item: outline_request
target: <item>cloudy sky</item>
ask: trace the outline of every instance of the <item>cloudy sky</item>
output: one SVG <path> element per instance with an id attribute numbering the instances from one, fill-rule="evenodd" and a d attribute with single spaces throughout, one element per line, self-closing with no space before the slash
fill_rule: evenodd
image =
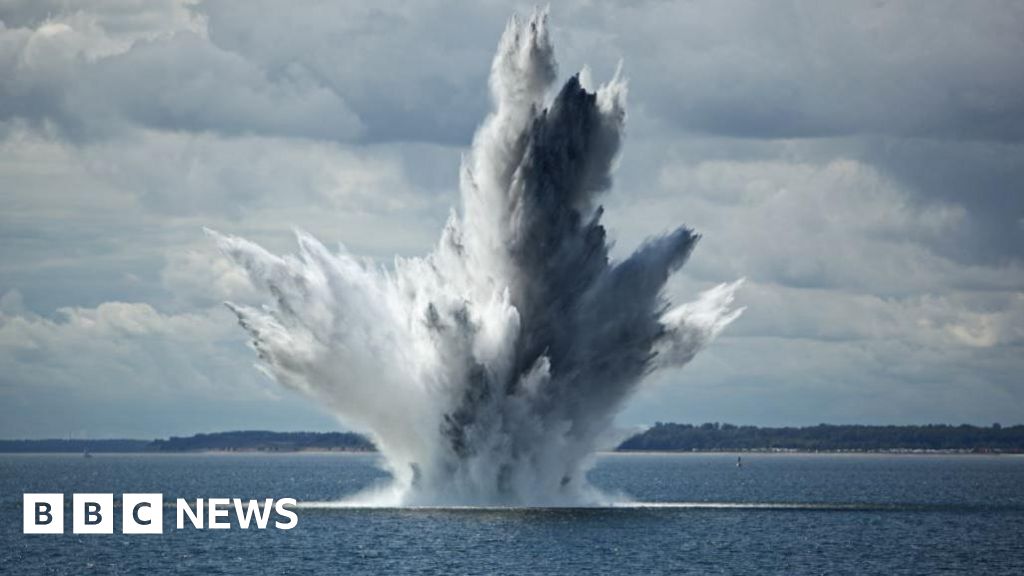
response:
<path id="1" fill-rule="evenodd" d="M 280 252 L 292 251 L 294 227 L 388 264 L 394 254 L 419 255 L 430 250 L 457 195 L 457 165 L 487 107 L 486 76 L 498 37 L 512 11 L 529 12 L 532 6 L 484 2 L 289 2 L 0 0 L 0 437 L 150 437 L 229 429 L 326 430 L 342 427 L 327 413 L 263 377 L 222 300 L 259 301 L 246 280 L 219 257 L 201 226 L 245 236 Z M 722 421 L 763 425 L 833 423 L 1024 422 L 1024 3 L 991 1 L 851 2 L 604 2 L 581 0 L 551 6 L 553 38 L 563 78 L 588 63 L 596 79 L 608 78 L 621 58 L 630 81 L 629 128 L 614 188 L 605 199 L 607 224 L 621 256 L 647 236 L 686 222 L 705 236 L 669 293 L 680 301 L 715 283 L 747 277 L 739 298 L 748 312 L 686 369 L 656 376 L 619 418 L 624 427 L 660 421 Z"/>

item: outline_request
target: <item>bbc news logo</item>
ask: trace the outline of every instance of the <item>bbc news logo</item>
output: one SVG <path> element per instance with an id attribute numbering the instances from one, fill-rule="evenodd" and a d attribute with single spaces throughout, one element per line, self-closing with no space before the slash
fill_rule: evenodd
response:
<path id="1" fill-rule="evenodd" d="M 232 529 L 230 518 L 233 510 L 239 529 L 249 529 L 251 525 L 263 530 L 271 526 L 277 529 L 290 530 L 298 524 L 297 514 L 292 510 L 297 504 L 293 498 L 254 500 L 230 499 L 224 498 L 196 499 L 194 505 L 180 497 L 176 502 L 176 529 L 183 529 L 188 524 L 197 529 Z M 164 507 L 163 495 L 158 493 L 125 493 L 121 500 L 121 533 L 126 534 L 162 534 L 164 529 L 163 517 Z M 76 534 L 110 534 L 114 533 L 115 507 L 112 493 L 77 493 L 72 495 L 72 532 Z M 65 532 L 64 495 L 60 493 L 31 494 L 25 493 L 23 499 L 23 534 L 61 534 Z"/>

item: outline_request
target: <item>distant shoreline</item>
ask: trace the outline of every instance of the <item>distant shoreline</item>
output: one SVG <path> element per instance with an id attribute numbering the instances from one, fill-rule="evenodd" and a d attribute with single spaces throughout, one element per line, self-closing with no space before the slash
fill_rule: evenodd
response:
<path id="1" fill-rule="evenodd" d="M 726 450 L 600 450 L 595 453 L 599 456 L 706 456 L 711 455 L 734 456 L 1024 456 L 1024 452 L 994 452 L 951 450 L 916 451 L 910 450 L 882 450 L 857 452 L 837 450 L 831 451 L 821 450 L 815 451 L 793 450 L 752 450 L 746 451 Z M 375 456 L 381 453 L 376 450 L 310 450 L 197 450 L 174 452 L 135 451 L 105 452 L 101 450 L 89 452 L 90 456 L 231 456 L 286 456 L 303 454 L 308 455 L 335 456 Z M 22 451 L 16 452 L 0 450 L 0 456 L 73 456 L 81 458 L 84 453 L 75 451 L 29 452 Z"/>
<path id="2" fill-rule="evenodd" d="M 626 439 L 612 452 L 620 454 L 820 454 L 1024 454 L 1024 425 L 982 427 L 967 425 L 881 426 L 849 425 L 826 425 L 774 428 L 712 423 L 698 425 L 659 423 Z M 154 454 L 203 453 L 322 453 L 351 454 L 374 453 L 377 447 L 365 436 L 350 432 L 277 432 L 256 430 L 197 434 L 192 436 L 150 440 L 126 439 L 68 439 L 0 440 L 0 453 L 66 453 L 70 454 L 131 453 Z"/>
<path id="3" fill-rule="evenodd" d="M 1023 456 L 1024 452 L 986 451 L 951 450 L 936 450 L 928 451 L 895 449 L 891 450 L 857 451 L 843 450 L 828 451 L 824 450 L 813 451 L 805 450 L 711 450 L 695 451 L 643 450 L 626 450 L 598 451 L 599 455 L 705 455 L 712 454 L 742 456 L 810 455 L 848 455 L 852 456 L 867 455 L 886 456 L 884 455 L 905 456 Z"/>

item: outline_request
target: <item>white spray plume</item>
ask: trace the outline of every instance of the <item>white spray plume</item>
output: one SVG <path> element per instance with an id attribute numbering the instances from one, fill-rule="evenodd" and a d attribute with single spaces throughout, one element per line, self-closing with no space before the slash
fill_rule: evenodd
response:
<path id="1" fill-rule="evenodd" d="M 742 312 L 730 308 L 739 282 L 717 286 L 690 303 L 670 308 L 662 292 L 669 275 L 683 264 L 699 237 L 686 227 L 648 241 L 622 262 L 611 262 L 596 196 L 608 189 L 624 123 L 626 84 L 620 73 L 592 93 L 571 77 L 546 108 L 544 96 L 555 80 L 555 62 L 543 11 L 523 22 L 513 17 L 505 31 L 491 69 L 490 84 L 494 110 L 479 129 L 461 169 L 462 212 L 452 214 L 434 251 L 424 258 L 397 259 L 392 270 L 377 267 L 344 251 L 333 253 L 307 234 L 297 233 L 298 254 L 279 257 L 244 239 L 211 232 L 220 248 L 273 297 L 273 304 L 260 309 L 228 303 L 252 338 L 262 369 L 284 386 L 296 389 L 325 404 L 351 427 L 369 433 L 385 458 L 395 484 L 378 494 L 381 504 L 575 505 L 600 503 L 604 497 L 587 483 L 586 472 L 623 403 L 654 368 L 683 365 Z"/>

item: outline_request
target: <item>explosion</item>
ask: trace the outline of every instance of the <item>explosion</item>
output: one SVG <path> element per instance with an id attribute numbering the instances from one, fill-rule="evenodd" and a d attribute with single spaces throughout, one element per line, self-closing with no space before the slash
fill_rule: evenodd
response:
<path id="1" fill-rule="evenodd" d="M 652 370 L 685 364 L 743 311 L 731 307 L 738 282 L 720 285 L 700 295 L 696 301 L 672 307 L 662 293 L 669 276 L 683 265 L 700 237 L 687 227 L 648 240 L 624 261 L 611 261 L 598 196 L 611 186 L 611 172 L 624 129 L 626 84 L 620 73 L 592 92 L 575 75 L 547 102 L 556 67 L 544 12 L 523 22 L 513 17 L 503 35 L 489 75 L 494 109 L 477 132 L 460 171 L 461 211 L 453 212 L 434 251 L 423 258 L 397 258 L 392 268 L 382 268 L 340 249 L 334 253 L 305 233 L 297 233 L 298 255 L 277 256 L 244 239 L 211 232 L 223 252 L 246 270 L 253 283 L 272 296 L 272 305 L 257 308 L 227 303 L 251 338 L 262 368 L 281 385 L 297 390 L 332 409 L 344 423 L 369 434 L 383 454 L 395 483 L 378 500 L 390 504 L 580 505 L 602 502 L 604 497 L 586 481 L 586 472 L 624 403 Z"/>

